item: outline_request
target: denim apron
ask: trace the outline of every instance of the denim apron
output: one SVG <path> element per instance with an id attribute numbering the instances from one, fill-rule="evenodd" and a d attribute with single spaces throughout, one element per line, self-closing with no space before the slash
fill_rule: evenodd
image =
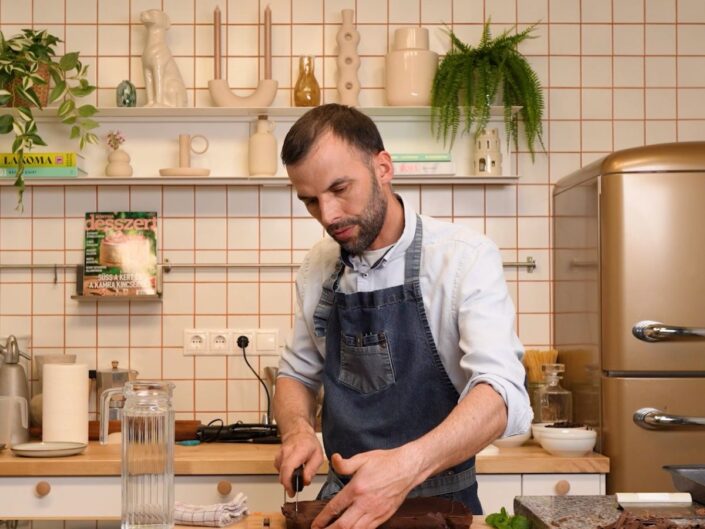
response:
<path id="1" fill-rule="evenodd" d="M 322 295 L 314 314 L 315 335 L 326 337 L 326 355 L 324 367 L 323 437 L 327 458 L 338 452 L 345 458 L 374 449 L 392 449 L 419 438 L 440 424 L 457 404 L 459 395 L 447 374 L 438 354 L 424 308 L 419 279 L 422 241 L 422 223 L 417 214 L 414 240 L 405 253 L 405 284 L 374 291 L 345 294 L 339 291 L 339 282 L 344 270 L 343 259 L 339 258 L 334 273 L 322 284 Z M 463 502 L 475 514 L 483 513 L 477 494 L 474 456 L 468 460 L 428 479 L 413 489 L 408 496 L 441 496 Z M 336 474 L 331 468 L 327 480 L 319 494 L 320 499 L 330 498 L 341 489 L 350 478 Z"/>

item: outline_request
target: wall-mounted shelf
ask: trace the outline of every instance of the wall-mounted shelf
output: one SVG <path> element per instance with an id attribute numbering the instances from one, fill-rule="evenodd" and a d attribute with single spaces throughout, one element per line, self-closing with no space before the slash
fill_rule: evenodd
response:
<path id="1" fill-rule="evenodd" d="M 95 117 L 100 121 L 105 120 L 113 122 L 121 120 L 148 120 L 152 122 L 161 120 L 211 122 L 251 121 L 259 115 L 265 114 L 272 118 L 288 118 L 295 120 L 308 111 L 311 107 L 277 107 L 255 108 L 199 107 L 167 108 L 136 107 L 101 107 Z M 431 107 L 385 106 L 383 107 L 358 107 L 359 110 L 376 120 L 383 120 L 388 117 L 398 121 L 430 120 L 431 115 Z M 32 112 L 36 120 L 57 120 L 55 108 L 50 108 Z M 491 106 L 491 117 L 503 119 L 505 109 L 501 106 Z M 512 108 L 514 114 L 520 110 L 520 105 Z M 0 114 L 7 113 L 8 109 L 1 109 Z"/>
<path id="2" fill-rule="evenodd" d="M 290 182 L 287 177 L 276 177 L 218 176 L 181 178 L 150 176 L 137 176 L 124 178 L 114 177 L 90 176 L 86 177 L 62 178 L 25 178 L 25 186 L 137 186 L 141 185 L 158 186 L 208 186 L 212 185 L 253 186 L 291 186 Z M 436 185 L 459 184 L 493 184 L 498 185 L 516 183 L 520 177 L 516 176 L 503 177 L 456 176 L 440 175 L 436 176 L 422 175 L 395 176 L 393 181 L 394 185 Z M 9 186 L 14 184 L 14 177 L 0 177 L 0 186 Z"/>

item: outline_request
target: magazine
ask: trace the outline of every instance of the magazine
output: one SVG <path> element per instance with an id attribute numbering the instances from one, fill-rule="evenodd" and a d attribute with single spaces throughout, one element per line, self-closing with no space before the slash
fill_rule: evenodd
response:
<path id="1" fill-rule="evenodd" d="M 85 216 L 85 242 L 83 288 L 83 296 L 113 296 L 118 297 L 152 295 L 157 295 L 157 212 L 88 212 Z"/>

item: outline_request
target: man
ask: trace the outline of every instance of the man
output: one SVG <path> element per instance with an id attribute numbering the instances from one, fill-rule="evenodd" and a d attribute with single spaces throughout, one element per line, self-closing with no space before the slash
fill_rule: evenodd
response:
<path id="1" fill-rule="evenodd" d="M 293 336 L 282 355 L 275 399 L 275 416 L 282 435 L 282 446 L 275 462 L 288 495 L 293 496 L 291 477 L 297 466 L 304 465 L 304 483 L 309 484 L 324 459 L 314 431 L 315 395 L 322 382 L 324 391 L 322 427 L 325 446 L 332 468 L 319 497 L 332 498 L 311 527 L 370 529 L 386 521 L 407 496 L 443 496 L 462 501 L 475 513 L 481 513 L 474 470 L 474 455 L 494 439 L 527 431 L 532 418 L 520 359 L 523 349 L 513 329 L 514 309 L 506 288 L 499 251 L 487 238 L 466 228 L 419 216 L 392 191 L 393 164 L 373 121 L 353 108 L 332 104 L 314 108 L 296 122 L 283 142 L 282 159 L 299 198 L 330 236 L 315 245 L 302 264 L 297 277 L 297 307 Z"/>

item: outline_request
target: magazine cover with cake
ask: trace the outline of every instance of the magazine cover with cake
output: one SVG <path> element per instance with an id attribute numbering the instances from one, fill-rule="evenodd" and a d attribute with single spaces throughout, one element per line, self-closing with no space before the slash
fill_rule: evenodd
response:
<path id="1" fill-rule="evenodd" d="M 83 291 L 83 296 L 137 296 L 157 294 L 157 255 L 156 251 L 157 225 L 157 212 L 90 212 L 85 214 L 85 245 Z"/>

